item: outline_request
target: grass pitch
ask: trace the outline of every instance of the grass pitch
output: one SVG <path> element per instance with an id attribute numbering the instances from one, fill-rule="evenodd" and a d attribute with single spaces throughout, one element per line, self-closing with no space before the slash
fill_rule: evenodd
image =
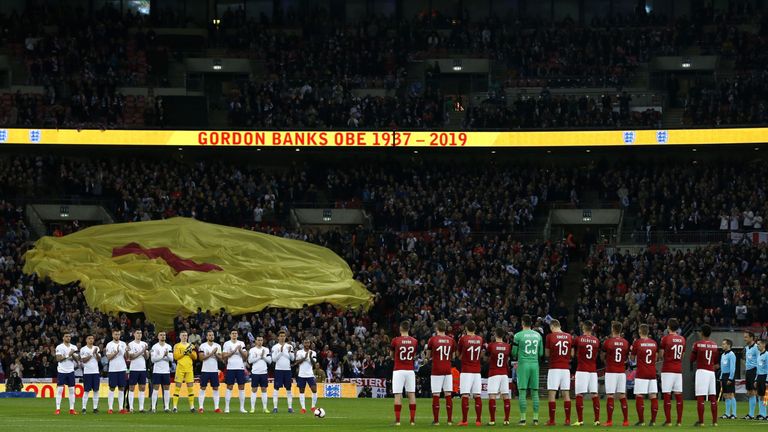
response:
<path id="1" fill-rule="evenodd" d="M 106 397 L 99 401 L 102 413 L 72 416 L 68 415 L 68 400 L 62 400 L 62 415 L 56 416 L 52 415 L 55 407 L 53 399 L 0 399 L 0 429 L 8 432 L 70 430 L 80 431 L 93 430 L 115 432 L 125 431 L 136 432 L 144 430 L 181 431 L 234 431 L 251 430 L 270 431 L 331 430 L 335 432 L 351 431 L 358 432 L 373 430 L 393 430 L 393 399 L 320 399 L 319 405 L 327 410 L 326 419 L 319 419 L 310 414 L 287 414 L 285 400 L 280 400 L 281 413 L 275 414 L 214 414 L 211 409 L 204 414 L 189 414 L 185 399 L 179 401 L 179 414 L 156 414 L 106 415 Z M 441 400 L 441 428 L 431 426 L 431 400 L 422 398 L 418 402 L 416 426 L 408 425 L 408 407 L 403 408 L 403 424 L 398 430 L 441 430 L 457 428 L 456 423 L 460 418 L 460 403 L 454 403 L 454 427 L 445 426 L 444 401 Z M 736 420 L 719 420 L 719 429 L 730 431 L 746 431 L 750 429 L 768 430 L 768 422 Z M 518 420 L 517 400 L 512 400 L 511 426 L 502 426 L 498 420 L 503 420 L 503 406 L 497 406 L 497 425 L 493 427 L 483 425 L 483 429 L 516 429 L 520 430 L 531 429 L 531 410 L 529 401 L 529 426 L 524 429 L 515 425 Z M 611 428 L 592 426 L 592 404 L 585 404 L 585 425 L 580 429 L 595 430 L 648 430 L 648 427 L 640 428 L 615 426 Z M 696 419 L 696 406 L 694 401 L 686 401 L 683 427 L 673 430 L 696 430 L 692 425 Z M 565 426 L 551 427 L 542 426 L 547 420 L 546 401 L 542 399 L 541 424 L 538 428 L 549 431 L 567 430 Z M 633 401 L 630 401 L 630 424 L 637 421 Z M 562 403 L 558 401 L 558 423 L 563 423 Z M 488 422 L 487 400 L 483 403 L 483 421 Z M 711 428 L 708 405 L 705 413 L 706 427 Z M 738 405 L 743 417 L 747 404 L 742 402 Z M 663 421 L 663 411 L 659 410 L 658 429 Z M 650 415 L 650 404 L 646 401 L 646 421 Z M 621 412 L 619 408 L 614 414 L 614 421 L 621 418 Z M 603 401 L 601 415 L 605 422 L 605 401 Z M 470 419 L 474 419 L 474 407 L 470 405 Z M 239 407 L 237 399 L 233 399 L 231 408 Z M 79 414 L 81 407 L 79 398 L 75 406 Z M 294 399 L 294 406 L 298 407 L 298 400 Z M 575 420 L 575 406 L 572 415 Z M 250 401 L 245 404 L 250 409 Z M 676 414 L 673 406 L 673 419 Z M 207 405 L 212 403 L 208 398 Z M 472 422 L 470 428 L 475 428 Z"/>

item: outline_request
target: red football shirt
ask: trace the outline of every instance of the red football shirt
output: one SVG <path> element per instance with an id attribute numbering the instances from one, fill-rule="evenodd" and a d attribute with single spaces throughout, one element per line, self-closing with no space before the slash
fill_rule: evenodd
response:
<path id="1" fill-rule="evenodd" d="M 719 361 L 719 352 L 717 344 L 710 340 L 700 340 L 693 345 L 691 357 L 691 362 L 696 362 L 697 368 L 698 369 L 713 371 L 715 366 Z"/>
<path id="2" fill-rule="evenodd" d="M 569 333 L 561 332 L 556 333 L 551 333 L 546 336 L 545 348 L 549 350 L 549 369 L 570 369 L 570 351 L 572 347 L 572 337 Z"/>
<path id="3" fill-rule="evenodd" d="M 626 339 L 619 337 L 613 338 L 613 337 L 606 340 L 603 345 L 603 349 L 606 354 L 606 373 L 626 373 L 626 364 L 630 348 L 629 343 Z"/>
<path id="4" fill-rule="evenodd" d="M 394 363 L 394 370 L 414 370 L 414 361 L 416 356 L 417 342 L 415 338 L 408 336 L 399 336 L 392 339 L 391 346 L 393 351 Z"/>
<path id="5" fill-rule="evenodd" d="M 582 335 L 577 338 L 576 343 L 577 365 L 577 371 L 586 372 L 597 372 L 597 357 L 599 353 L 600 346 L 600 342 L 598 338 L 592 335 Z"/>
<path id="6" fill-rule="evenodd" d="M 664 350 L 663 357 L 662 373 L 682 373 L 682 361 L 686 343 L 686 339 L 682 336 L 677 334 L 668 334 L 662 338 L 661 347 Z"/>
<path id="7" fill-rule="evenodd" d="M 451 360 L 455 350 L 455 343 L 452 337 L 444 335 L 435 335 L 430 338 L 428 342 L 428 349 L 430 350 L 432 359 L 432 370 L 431 374 L 440 376 L 451 375 Z"/>
<path id="8" fill-rule="evenodd" d="M 503 342 L 492 342 L 488 344 L 487 351 L 489 359 L 489 366 L 488 377 L 499 375 L 509 376 L 509 370 L 508 366 L 511 353 L 511 345 Z"/>
<path id="9" fill-rule="evenodd" d="M 636 378 L 643 379 L 656 379 L 656 360 L 658 348 L 657 343 L 653 340 L 649 338 L 640 338 L 635 341 L 631 350 L 633 354 L 637 356 L 637 373 Z"/>
<path id="10" fill-rule="evenodd" d="M 482 337 L 478 335 L 464 335 L 459 339 L 458 347 L 461 357 L 461 373 L 481 373 L 480 359 L 480 355 L 484 341 Z"/>

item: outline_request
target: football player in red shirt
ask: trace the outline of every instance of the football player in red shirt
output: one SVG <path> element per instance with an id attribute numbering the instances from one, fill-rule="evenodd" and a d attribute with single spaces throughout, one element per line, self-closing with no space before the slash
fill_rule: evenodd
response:
<path id="1" fill-rule="evenodd" d="M 509 425 L 510 404 L 509 373 L 509 363 L 511 352 L 511 345 L 504 342 L 504 337 L 506 333 L 503 328 L 499 327 L 495 329 L 495 341 L 488 344 L 487 351 L 489 366 L 487 386 L 487 390 L 489 395 L 489 408 L 490 420 L 489 425 L 495 425 L 496 401 L 500 393 L 504 403 L 504 425 Z"/>
<path id="2" fill-rule="evenodd" d="M 661 374 L 661 385 L 664 404 L 665 422 L 664 426 L 671 426 L 671 395 L 674 394 L 676 401 L 677 423 L 678 427 L 682 424 L 683 406 L 683 388 L 682 361 L 686 343 L 686 339 L 678 333 L 679 327 L 678 319 L 673 318 L 668 319 L 668 334 L 662 338 L 659 356 L 663 358 L 663 362 Z"/>
<path id="3" fill-rule="evenodd" d="M 472 320 L 468 320 L 465 324 L 466 334 L 460 338 L 458 345 L 458 351 L 461 357 L 460 391 L 462 396 L 462 421 L 458 426 L 466 426 L 469 407 L 469 396 L 474 397 L 476 417 L 476 426 L 481 426 L 481 413 L 482 409 L 481 392 L 481 370 L 480 361 L 481 353 L 484 342 L 482 337 L 475 334 L 476 328 L 476 323 Z"/>
<path id="4" fill-rule="evenodd" d="M 427 354 L 432 360 L 431 383 L 433 410 L 433 425 L 439 425 L 440 397 L 440 393 L 444 392 L 446 403 L 447 419 L 448 425 L 452 425 L 452 399 L 453 379 L 451 371 L 451 361 L 455 355 L 455 342 L 453 338 L 446 335 L 447 327 L 447 323 L 443 320 L 439 320 L 435 325 L 437 334 L 431 337 L 428 342 L 428 349 Z"/>
<path id="5" fill-rule="evenodd" d="M 584 394 L 591 394 L 593 404 L 594 420 L 594 426 L 600 426 L 600 403 L 598 393 L 597 360 L 600 349 L 600 340 L 591 333 L 594 325 L 592 321 L 586 320 L 581 325 L 582 335 L 576 338 L 575 347 L 575 354 L 577 358 L 577 371 L 575 377 L 575 385 L 576 403 L 578 422 L 574 425 L 579 426 L 583 425 L 583 402 Z"/>
<path id="6" fill-rule="evenodd" d="M 698 421 L 694 426 L 703 426 L 704 420 L 704 400 L 709 397 L 713 425 L 717 426 L 717 404 L 715 374 L 714 370 L 719 360 L 719 347 L 715 342 L 710 339 L 711 331 L 711 327 L 705 324 L 700 328 L 701 339 L 693 345 L 690 359 L 691 363 L 695 363 L 697 368 L 695 376 L 695 395 L 697 399 L 697 405 Z"/>
<path id="7" fill-rule="evenodd" d="M 651 421 L 648 426 L 654 426 L 658 410 L 658 402 L 657 398 L 658 388 L 656 378 L 656 363 L 658 360 L 658 348 L 657 344 L 654 340 L 649 338 L 649 326 L 646 324 L 641 324 L 638 331 L 640 338 L 635 341 L 631 349 L 631 355 L 637 364 L 637 372 L 635 382 L 636 408 L 639 420 L 634 426 L 644 426 L 644 395 L 648 395 L 651 400 Z"/>
<path id="8" fill-rule="evenodd" d="M 628 408 L 626 396 L 626 363 L 629 355 L 630 345 L 628 341 L 621 336 L 623 328 L 622 322 L 614 321 L 611 326 L 612 336 L 604 341 L 603 348 L 603 358 L 606 365 L 605 382 L 605 387 L 607 403 L 607 421 L 605 426 L 613 426 L 612 418 L 614 409 L 614 397 L 619 398 L 623 416 L 623 426 L 629 426 L 628 419 Z"/>
<path id="9" fill-rule="evenodd" d="M 555 426 L 556 401 L 557 390 L 559 390 L 564 401 L 565 421 L 565 425 L 570 425 L 571 413 L 570 386 L 570 367 L 571 353 L 573 341 L 571 335 L 562 331 L 560 321 L 554 318 L 550 323 L 550 327 L 551 333 L 547 335 L 545 345 L 545 353 L 549 361 L 549 368 L 547 378 L 547 385 L 549 396 L 549 417 L 548 426 Z"/>
<path id="10" fill-rule="evenodd" d="M 400 417 L 402 406 L 402 395 L 404 388 L 408 396 L 410 413 L 410 424 L 414 426 L 415 422 L 416 407 L 414 362 L 418 344 L 416 339 L 409 336 L 410 322 L 406 320 L 400 324 L 400 336 L 393 338 L 391 343 L 392 355 L 394 359 L 394 366 L 392 384 L 392 388 L 394 396 L 395 425 L 400 425 Z"/>

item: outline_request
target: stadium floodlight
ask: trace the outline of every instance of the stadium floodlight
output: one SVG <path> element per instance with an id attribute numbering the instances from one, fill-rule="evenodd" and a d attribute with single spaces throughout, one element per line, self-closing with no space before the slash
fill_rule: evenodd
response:
<path id="1" fill-rule="evenodd" d="M 453 64 L 453 70 L 456 71 L 461 71 L 463 68 L 461 59 L 454 59 Z"/>
<path id="2" fill-rule="evenodd" d="M 69 206 L 63 205 L 61 206 L 60 207 L 60 217 L 65 218 L 69 217 Z"/>
<path id="3" fill-rule="evenodd" d="M 583 212 L 583 216 L 582 218 L 583 222 L 591 222 L 592 218 L 592 210 L 590 209 L 584 209 Z"/>
<path id="4" fill-rule="evenodd" d="M 221 24 L 221 20 L 218 18 L 214 18 L 212 21 L 213 25 L 217 27 Z"/>
<path id="5" fill-rule="evenodd" d="M 681 67 L 685 69 L 687 69 L 691 68 L 692 64 L 690 58 L 683 58 L 681 62 Z"/>
<path id="6" fill-rule="evenodd" d="M 330 209 L 324 209 L 323 212 L 323 221 L 328 222 L 330 222 L 332 218 L 332 210 Z"/>
<path id="7" fill-rule="evenodd" d="M 221 59 L 214 59 L 213 62 L 213 67 L 212 65 L 213 70 L 214 70 L 218 71 L 222 69 L 222 64 Z"/>

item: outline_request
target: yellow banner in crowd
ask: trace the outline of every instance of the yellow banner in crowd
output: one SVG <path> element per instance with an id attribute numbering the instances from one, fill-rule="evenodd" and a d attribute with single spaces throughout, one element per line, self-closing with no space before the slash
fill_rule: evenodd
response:
<path id="1" fill-rule="evenodd" d="M 63 237 L 42 237 L 25 256 L 24 271 L 28 274 L 34 273 L 62 284 L 78 282 L 84 287 L 86 300 L 90 307 L 106 312 L 144 312 L 148 319 L 163 329 L 171 328 L 176 314 L 192 314 L 198 309 L 216 311 L 222 308 L 235 315 L 259 311 L 269 306 L 296 309 L 309 305 L 328 303 L 341 307 L 369 307 L 372 303 L 372 296 L 362 284 L 355 280 L 348 264 L 331 250 L 311 243 L 282 238 L 252 231 L 206 223 L 186 218 L 174 218 L 165 220 L 93 226 Z"/>
<path id="2" fill-rule="evenodd" d="M 354 148 L 405 147 L 421 148 L 496 147 L 624 146 L 669 145 L 755 144 L 768 142 L 768 128 L 719 128 L 712 129 L 626 130 L 596 131 L 478 132 L 338 131 L 250 131 L 170 130 L 87 130 L 65 129 L 0 129 L 0 144 L 85 145 L 120 146 L 138 145 L 145 146 L 285 147 Z"/>
<path id="3" fill-rule="evenodd" d="M 352 383 L 318 383 L 318 396 L 322 398 L 357 398 L 357 386 Z M 54 398 L 56 393 L 57 384 L 48 382 L 33 382 L 22 385 L 22 391 L 27 392 L 34 392 L 38 398 Z M 99 393 L 100 397 L 108 397 L 108 386 L 106 382 L 100 384 Z M 82 398 L 84 389 L 82 384 L 76 384 L 75 389 L 76 398 Z M 296 385 L 292 385 L 292 394 L 297 397 L 300 393 Z M 199 393 L 199 383 L 195 382 L 193 394 L 197 397 Z M 271 397 L 273 390 L 273 385 L 270 381 L 268 385 L 268 393 Z M 251 392 L 250 383 L 246 383 L 246 394 L 250 396 Z M 212 390 L 207 386 L 206 393 L 206 397 L 212 397 Z M 237 397 L 239 391 L 235 385 L 233 388 L 233 396 Z M 283 398 L 286 393 L 285 389 L 281 389 L 278 394 Z M 0 392 L 5 392 L 5 384 L 0 384 Z M 186 394 L 186 386 L 181 391 L 182 396 Z M 306 387 L 305 394 L 310 395 L 310 390 Z M 157 405 L 162 408 L 162 401 Z M 63 406 L 68 406 L 66 400 Z M 182 404 L 187 403 L 184 400 Z"/>

